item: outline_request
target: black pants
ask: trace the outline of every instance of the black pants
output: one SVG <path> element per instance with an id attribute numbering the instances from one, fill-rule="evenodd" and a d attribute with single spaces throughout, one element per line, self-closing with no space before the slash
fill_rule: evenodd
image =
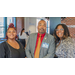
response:
<path id="1" fill-rule="evenodd" d="M 26 43 L 26 40 L 24 39 L 19 39 L 23 46 L 25 47 Z"/>

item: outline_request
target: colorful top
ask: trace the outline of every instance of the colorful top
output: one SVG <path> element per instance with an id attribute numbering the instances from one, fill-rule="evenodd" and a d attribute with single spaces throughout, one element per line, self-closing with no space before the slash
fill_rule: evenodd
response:
<path id="1" fill-rule="evenodd" d="M 75 56 L 75 45 L 74 47 L 75 44 L 72 39 L 73 38 L 69 37 L 68 38 L 61 41 L 60 45 L 56 47 L 56 52 L 55 53 L 57 57 L 58 55 L 58 58 L 74 58 Z"/>

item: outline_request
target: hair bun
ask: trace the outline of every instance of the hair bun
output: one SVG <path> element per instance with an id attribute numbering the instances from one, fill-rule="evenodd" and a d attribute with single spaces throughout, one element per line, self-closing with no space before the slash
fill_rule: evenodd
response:
<path id="1" fill-rule="evenodd" d="M 12 23 L 10 23 L 9 28 L 12 27 L 14 27 L 14 24 Z"/>

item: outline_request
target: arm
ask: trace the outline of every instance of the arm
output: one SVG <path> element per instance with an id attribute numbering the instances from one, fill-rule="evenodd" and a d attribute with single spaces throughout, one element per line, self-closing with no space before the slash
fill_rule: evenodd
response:
<path id="1" fill-rule="evenodd" d="M 48 54 L 43 58 L 54 58 L 55 52 L 55 41 L 54 36 L 50 42 L 50 45 L 48 50 Z"/>
<path id="2" fill-rule="evenodd" d="M 0 44 L 0 58 L 4 58 L 5 56 L 5 49 L 3 45 L 4 44 Z"/>
<path id="3" fill-rule="evenodd" d="M 57 51 L 57 56 L 61 58 L 72 58 L 73 56 L 73 49 L 74 51 L 73 43 L 69 41 L 67 42 L 68 41 L 63 41 L 60 45 Z"/>
<path id="4" fill-rule="evenodd" d="M 67 58 L 73 58 L 74 56 L 73 55 L 75 52 L 74 51 L 75 49 L 73 48 L 75 48 L 73 44 L 71 43 L 69 44 L 67 44 L 67 49 L 66 47 L 67 51 Z"/>
<path id="5" fill-rule="evenodd" d="M 25 52 L 26 52 L 27 59 L 28 58 L 32 58 L 29 45 L 30 43 L 30 38 L 29 36 L 28 40 Z"/>

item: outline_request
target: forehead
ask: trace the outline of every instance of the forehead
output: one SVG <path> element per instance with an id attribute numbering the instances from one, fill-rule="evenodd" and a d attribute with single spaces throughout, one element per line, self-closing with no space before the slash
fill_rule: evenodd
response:
<path id="1" fill-rule="evenodd" d="M 15 31 L 13 30 L 17 31 L 13 28 L 10 28 L 6 31 Z"/>
<path id="2" fill-rule="evenodd" d="M 58 29 L 63 28 L 64 29 L 60 24 L 57 28 Z"/>
<path id="3" fill-rule="evenodd" d="M 41 20 L 41 22 L 40 20 L 38 24 L 45 24 L 47 23 L 43 20 Z"/>

